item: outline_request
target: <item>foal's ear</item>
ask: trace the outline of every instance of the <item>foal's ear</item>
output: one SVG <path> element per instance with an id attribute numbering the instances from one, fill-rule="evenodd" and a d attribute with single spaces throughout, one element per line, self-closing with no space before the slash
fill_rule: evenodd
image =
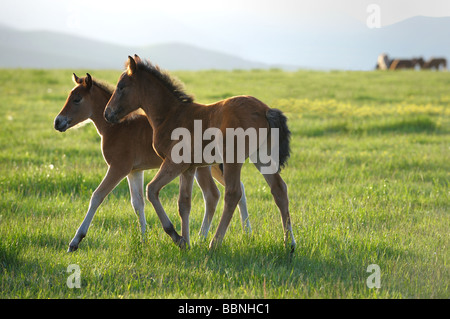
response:
<path id="1" fill-rule="evenodd" d="M 74 72 L 72 78 L 72 79 L 75 84 L 82 84 L 83 80 L 78 77 Z"/>
<path id="2" fill-rule="evenodd" d="M 136 61 L 130 56 L 128 56 L 128 58 L 127 71 L 128 75 L 132 75 L 136 70 L 137 68 Z"/>
<path id="3" fill-rule="evenodd" d="M 92 78 L 90 74 L 88 73 L 86 73 L 86 76 L 84 80 L 84 86 L 88 89 L 90 89 L 92 86 Z"/>

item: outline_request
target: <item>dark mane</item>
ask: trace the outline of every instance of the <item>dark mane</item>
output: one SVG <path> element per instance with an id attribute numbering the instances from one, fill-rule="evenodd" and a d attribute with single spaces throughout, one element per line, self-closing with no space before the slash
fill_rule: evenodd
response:
<path id="1" fill-rule="evenodd" d="M 167 71 L 163 70 L 157 65 L 153 65 L 150 61 L 142 60 L 137 61 L 137 68 L 144 71 L 148 72 L 162 82 L 165 87 L 171 91 L 174 96 L 182 103 L 194 103 L 194 98 L 190 95 L 185 92 L 183 83 L 169 74 Z"/>
<path id="2" fill-rule="evenodd" d="M 111 95 L 112 95 L 115 89 L 116 88 L 112 85 L 106 82 L 98 80 L 94 78 L 93 77 L 92 82 L 93 84 L 101 89 L 107 93 Z"/>

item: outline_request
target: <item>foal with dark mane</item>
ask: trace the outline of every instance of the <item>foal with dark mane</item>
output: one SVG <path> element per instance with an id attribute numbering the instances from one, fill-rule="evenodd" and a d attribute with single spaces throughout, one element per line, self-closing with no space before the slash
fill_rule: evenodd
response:
<path id="1" fill-rule="evenodd" d="M 134 113 L 118 124 L 110 124 L 105 120 L 103 115 L 105 107 L 114 90 L 106 84 L 96 81 L 88 74 L 82 79 L 73 74 L 73 80 L 77 86 L 70 93 L 63 108 L 55 119 L 54 126 L 56 130 L 63 132 L 77 124 L 89 119 L 92 120 L 99 134 L 102 138 L 102 151 L 104 158 L 108 165 L 108 170 L 104 179 L 92 195 L 86 216 L 71 242 L 68 251 L 73 251 L 77 249 L 80 242 L 85 236 L 96 211 L 104 199 L 116 186 L 121 180 L 127 177 L 130 190 L 132 206 L 139 217 L 142 235 L 146 234 L 146 221 L 144 211 L 145 204 L 143 193 L 144 170 L 159 168 L 163 160 L 155 152 L 152 146 L 153 138 L 153 131 L 145 115 Z M 205 214 L 199 235 L 206 237 L 219 199 L 220 193 L 211 176 L 211 172 L 216 180 L 224 185 L 223 174 L 217 165 L 210 170 L 208 166 L 200 168 L 196 171 L 196 179 L 202 190 L 205 203 Z M 239 204 L 242 222 L 244 229 L 251 231 L 245 199 L 244 195 Z M 190 203 L 180 196 L 179 203 L 180 212 L 190 209 Z M 189 232 L 184 229 L 183 234 L 189 244 Z M 180 184 L 180 188 L 185 186 Z"/>
<path id="2" fill-rule="evenodd" d="M 228 129 L 254 129 L 267 132 L 257 143 L 259 152 L 262 144 L 270 144 L 272 131 L 279 132 L 279 139 L 276 143 L 280 163 L 275 172 L 264 173 L 264 162 L 258 160 L 254 161 L 255 166 L 262 172 L 281 214 L 285 244 L 290 239 L 291 252 L 295 249 L 295 241 L 292 229 L 286 185 L 279 173 L 279 168 L 285 164 L 289 156 L 289 146 L 290 132 L 286 124 L 286 118 L 280 110 L 272 109 L 254 97 L 246 96 L 233 97 L 210 105 L 197 104 L 170 75 L 136 56 L 128 58 L 126 69 L 119 78 L 116 88 L 106 107 L 104 115 L 108 122 L 117 123 L 129 113 L 140 108 L 144 110 L 153 129 L 153 147 L 158 155 L 164 159 L 159 171 L 147 187 L 147 198 L 152 203 L 165 231 L 178 246 L 183 247 L 186 240 L 177 233 L 159 201 L 159 191 L 178 175 L 187 187 L 180 189 L 180 197 L 188 201 L 191 197 L 192 180 L 196 168 L 212 165 L 203 158 L 197 159 L 193 153 L 188 160 L 179 161 L 172 151 L 180 142 L 172 139 L 173 132 L 181 128 L 186 131 L 195 133 L 196 122 L 200 122 L 202 137 L 211 128 L 218 130 L 225 136 Z M 217 246 L 222 241 L 236 206 L 242 195 L 240 180 L 242 161 L 236 160 L 237 148 L 237 141 L 235 137 L 223 140 L 223 152 L 221 158 L 225 183 L 225 194 L 223 214 L 216 232 L 210 244 L 210 248 Z M 245 160 L 250 154 L 250 143 L 245 143 Z M 196 141 L 192 139 L 184 142 L 195 147 Z M 180 213 L 182 218 L 187 218 L 189 210 Z M 204 140 L 200 151 L 206 151 Z"/>

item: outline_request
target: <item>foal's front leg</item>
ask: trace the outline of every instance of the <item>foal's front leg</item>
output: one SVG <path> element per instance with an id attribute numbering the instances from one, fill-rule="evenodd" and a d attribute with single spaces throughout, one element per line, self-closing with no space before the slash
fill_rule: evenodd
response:
<path id="1" fill-rule="evenodd" d="M 107 173 L 101 183 L 93 193 L 90 201 L 88 211 L 83 221 L 69 245 L 68 252 L 72 252 L 78 249 L 78 246 L 81 241 L 86 235 L 93 218 L 98 208 L 105 198 L 128 173 L 128 171 L 116 169 L 116 168 L 112 166 L 108 169 Z"/>
<path id="2" fill-rule="evenodd" d="M 164 231 L 171 237 L 175 244 L 181 248 L 185 247 L 186 243 L 185 239 L 178 234 L 175 229 L 173 225 L 161 204 L 159 197 L 159 193 L 162 188 L 187 169 L 188 169 L 190 165 L 184 163 L 176 164 L 166 158 L 160 168 L 158 172 L 154 177 L 152 181 L 147 185 L 147 198 L 152 204 L 162 224 Z"/>

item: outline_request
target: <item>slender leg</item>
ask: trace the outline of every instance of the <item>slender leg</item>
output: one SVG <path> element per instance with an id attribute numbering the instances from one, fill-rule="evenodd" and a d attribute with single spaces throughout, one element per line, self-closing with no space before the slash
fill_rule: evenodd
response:
<path id="1" fill-rule="evenodd" d="M 246 199 L 245 190 L 244 186 L 242 182 L 240 182 L 242 194 L 241 198 L 238 203 L 239 211 L 240 211 L 241 221 L 242 226 L 245 232 L 251 234 L 252 230 L 249 219 L 249 214 L 247 208 L 247 204 Z"/>
<path id="2" fill-rule="evenodd" d="M 220 197 L 220 193 L 211 175 L 211 167 L 198 167 L 196 173 L 195 177 L 198 184 L 202 190 L 204 200 L 205 204 L 205 212 L 203 220 L 199 234 L 202 237 L 206 238 L 209 231 L 212 220 Z"/>
<path id="3" fill-rule="evenodd" d="M 160 202 L 159 197 L 159 193 L 161 189 L 171 181 L 178 176 L 187 169 L 190 165 L 185 163 L 177 164 L 173 163 L 168 159 L 166 159 L 161 166 L 158 172 L 153 179 L 147 186 L 147 198 L 152 204 L 162 224 L 164 230 L 181 249 L 186 246 L 186 242 L 176 231 L 172 223 L 166 213 Z"/>
<path id="4" fill-rule="evenodd" d="M 146 226 L 145 211 L 145 203 L 143 191 L 144 175 L 144 171 L 135 171 L 130 173 L 127 177 L 128 182 L 130 191 L 132 205 L 135 212 L 138 215 L 143 239 L 145 239 Z"/>
<path id="5" fill-rule="evenodd" d="M 69 245 L 68 252 L 72 252 L 78 249 L 78 246 L 81 241 L 86 235 L 93 218 L 98 208 L 105 198 L 128 173 L 129 172 L 122 169 L 117 169 L 111 165 L 108 170 L 104 178 L 92 195 L 89 206 L 88 211 L 83 221 Z"/>
<path id="6" fill-rule="evenodd" d="M 264 178 L 271 189 L 271 192 L 277 206 L 278 206 L 282 219 L 283 228 L 284 232 L 284 240 L 286 246 L 290 236 L 290 244 L 291 252 L 294 252 L 296 246 L 296 242 L 294 237 L 289 210 L 289 203 L 287 191 L 287 186 L 278 172 L 273 174 L 263 174 Z M 260 170 L 260 165 L 256 164 L 254 165 Z"/>
<path id="7" fill-rule="evenodd" d="M 190 248 L 189 220 L 189 218 L 191 207 L 191 203 L 192 189 L 195 171 L 195 167 L 194 167 L 187 170 L 180 175 L 179 195 L 178 204 L 179 214 L 181 218 L 182 224 L 182 231 L 181 235 L 186 242 L 187 248 Z"/>
<path id="8" fill-rule="evenodd" d="M 251 225 L 249 219 L 249 215 L 247 207 L 247 203 L 246 198 L 244 185 L 241 181 L 241 187 L 242 195 L 240 200 L 239 201 L 238 206 L 240 214 L 242 227 L 247 233 L 251 233 L 252 230 Z M 220 169 L 218 165 L 216 165 L 211 167 L 211 171 L 213 176 L 220 184 L 225 185 L 225 183 L 223 177 L 223 173 L 221 169 Z M 211 218 L 212 220 L 212 215 Z"/>
<path id="9" fill-rule="evenodd" d="M 210 244 L 210 249 L 217 247 L 222 241 L 232 217 L 234 211 L 242 195 L 242 192 L 240 182 L 240 174 L 242 163 L 225 163 L 224 166 L 225 195 L 224 200 L 224 207 L 223 214 L 216 232 L 214 237 Z"/>

